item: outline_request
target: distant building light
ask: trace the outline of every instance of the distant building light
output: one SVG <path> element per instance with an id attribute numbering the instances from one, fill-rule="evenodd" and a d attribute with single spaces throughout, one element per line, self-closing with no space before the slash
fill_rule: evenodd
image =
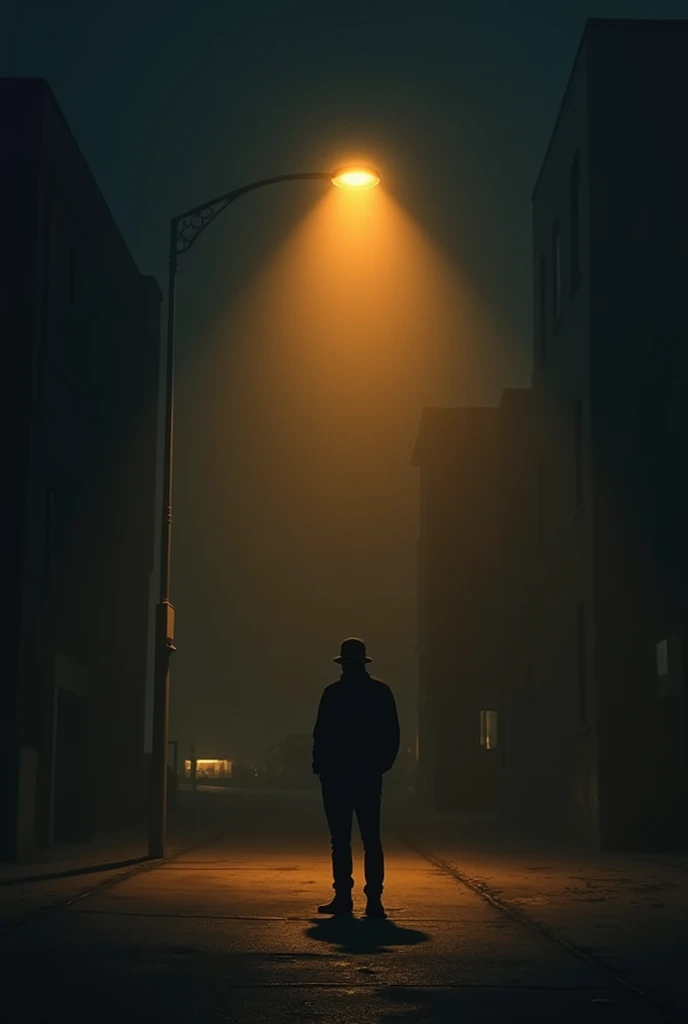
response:
<path id="1" fill-rule="evenodd" d="M 498 730 L 498 715 L 497 711 L 491 710 L 482 710 L 480 713 L 480 746 L 489 751 L 497 748 Z"/>
<path id="2" fill-rule="evenodd" d="M 233 769 L 233 761 L 225 759 L 203 758 L 198 758 L 195 763 L 197 776 L 231 776 Z M 192 762 L 189 758 L 184 761 L 185 775 L 190 776 L 192 768 Z"/>

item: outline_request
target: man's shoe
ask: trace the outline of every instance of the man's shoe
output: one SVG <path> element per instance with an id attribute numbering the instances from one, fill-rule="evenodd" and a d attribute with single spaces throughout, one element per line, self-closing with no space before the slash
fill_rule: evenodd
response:
<path id="1" fill-rule="evenodd" d="M 318 907 L 318 913 L 323 914 L 330 914 L 334 916 L 352 915 L 353 907 L 353 901 L 351 897 L 346 896 L 336 895 L 331 902 Z"/>
<path id="2" fill-rule="evenodd" d="M 365 916 L 369 918 L 380 919 L 385 919 L 387 916 L 380 898 L 378 897 L 368 897 L 365 913 Z"/>

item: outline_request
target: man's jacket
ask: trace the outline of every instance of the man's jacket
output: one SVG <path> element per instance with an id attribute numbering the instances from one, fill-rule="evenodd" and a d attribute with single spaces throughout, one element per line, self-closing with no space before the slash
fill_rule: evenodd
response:
<path id="1" fill-rule="evenodd" d="M 313 735 L 313 772 L 319 775 L 352 775 L 383 774 L 391 768 L 398 753 L 400 741 L 400 729 L 396 705 L 391 689 L 384 683 L 373 678 L 365 671 L 354 676 L 346 676 L 326 687 L 321 698 Z"/>

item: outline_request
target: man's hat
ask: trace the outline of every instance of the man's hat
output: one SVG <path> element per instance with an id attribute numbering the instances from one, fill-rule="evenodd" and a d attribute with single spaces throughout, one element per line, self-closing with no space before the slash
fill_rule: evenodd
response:
<path id="1" fill-rule="evenodd" d="M 332 660 L 337 663 L 348 662 L 359 662 L 368 663 L 373 660 L 367 656 L 365 643 L 361 640 L 357 638 L 348 638 L 343 641 L 340 646 L 340 656 Z"/>

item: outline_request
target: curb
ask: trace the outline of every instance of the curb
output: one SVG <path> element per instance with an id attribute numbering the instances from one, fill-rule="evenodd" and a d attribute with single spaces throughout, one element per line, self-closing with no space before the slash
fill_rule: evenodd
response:
<path id="1" fill-rule="evenodd" d="M 79 876 L 124 868 L 139 864 L 150 859 L 146 854 L 138 857 L 125 859 L 118 861 L 108 862 L 40 874 L 20 876 L 9 879 L 0 879 L 0 887 L 8 887 Z"/>
<path id="2" fill-rule="evenodd" d="M 224 837 L 226 832 L 210 834 L 202 839 L 166 855 L 165 857 L 152 859 L 147 856 L 104 866 L 76 869 L 60 873 L 41 876 L 35 876 L 31 879 L 24 879 L 8 884 L 16 884 L 70 877 L 76 877 L 83 874 L 114 870 L 120 866 L 126 868 L 114 876 L 103 880 L 67 899 L 57 899 L 47 905 L 35 908 L 20 916 L 4 922 L 0 922 L 0 934 L 5 933 L 48 914 L 73 905 L 82 900 L 116 886 L 136 875 L 145 873 L 170 862 L 177 858 L 211 843 Z"/>
<path id="3" fill-rule="evenodd" d="M 569 940 L 533 918 L 519 906 L 497 893 L 487 884 L 463 871 L 450 861 L 432 852 L 421 843 L 410 838 L 400 830 L 395 834 L 407 847 L 467 888 L 496 909 L 527 929 L 558 945 L 574 957 L 604 974 L 622 989 L 661 1013 L 668 1019 L 679 1021 L 684 1019 L 683 1012 L 672 1002 L 666 999 L 659 993 L 636 984 L 601 957 Z"/>

